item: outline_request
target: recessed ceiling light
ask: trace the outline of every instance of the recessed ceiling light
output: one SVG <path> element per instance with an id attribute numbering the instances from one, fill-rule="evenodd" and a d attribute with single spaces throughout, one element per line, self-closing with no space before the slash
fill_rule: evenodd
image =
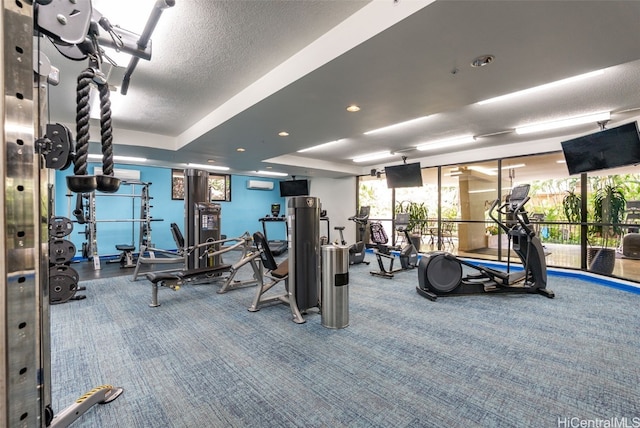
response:
<path id="1" fill-rule="evenodd" d="M 279 136 L 284 137 L 289 136 L 289 133 L 285 131 L 282 131 L 278 133 Z"/>
<path id="2" fill-rule="evenodd" d="M 245 149 L 240 147 L 241 148 L 237 148 L 236 151 L 239 152 L 245 152 Z"/>
<path id="3" fill-rule="evenodd" d="M 356 105 L 350 105 L 345 109 L 349 112 L 356 112 L 360 111 L 360 107 Z"/>
<path id="4" fill-rule="evenodd" d="M 491 55 L 483 55 L 476 57 L 471 63 L 472 68 L 473 67 L 482 67 L 487 65 L 491 63 L 495 58 L 495 56 Z"/>

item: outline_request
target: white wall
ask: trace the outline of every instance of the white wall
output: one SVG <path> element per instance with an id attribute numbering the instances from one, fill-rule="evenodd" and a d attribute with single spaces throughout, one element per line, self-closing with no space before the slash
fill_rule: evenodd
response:
<path id="1" fill-rule="evenodd" d="M 326 178 L 314 178 L 310 179 L 310 194 L 320 199 L 322 209 L 327 211 L 327 215 L 330 220 L 330 240 L 331 242 L 339 238 L 338 231 L 334 230 L 334 226 L 345 226 L 344 234 L 345 240 L 349 243 L 355 242 L 356 232 L 355 222 L 346 220 L 350 217 L 356 214 L 356 177 L 349 177 L 340 179 Z M 322 221 L 320 230 L 321 236 L 326 234 L 326 224 Z"/>

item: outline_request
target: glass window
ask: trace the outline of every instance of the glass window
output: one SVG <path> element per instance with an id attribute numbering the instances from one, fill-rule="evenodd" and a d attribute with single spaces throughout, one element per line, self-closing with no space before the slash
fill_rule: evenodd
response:
<path id="1" fill-rule="evenodd" d="M 465 257 L 520 262 L 513 252 L 508 255 L 509 237 L 489 216 L 490 209 L 496 199 L 503 202 L 513 187 L 523 184 L 530 184 L 529 199 L 525 206 L 533 232 L 540 240 L 543 247 L 547 266 L 589 270 L 640 282 L 640 173 L 636 165 L 579 175 L 569 175 L 562 151 L 538 155 L 517 157 L 422 169 L 423 183 L 421 188 L 387 189 L 384 174 L 359 177 L 359 204 L 371 206 L 371 218 L 382 222 L 389 236 L 393 226 L 392 220 L 396 213 L 420 206 L 425 209 L 420 216 L 427 218 L 414 230 L 422 235 L 420 252 L 426 252 L 440 249 Z M 600 271 L 599 249 L 609 249 L 612 272 Z M 438 190 L 438 173 L 442 184 Z M 582 204 L 588 208 L 582 214 Z M 503 223 L 506 219 L 496 216 Z"/>
<path id="2" fill-rule="evenodd" d="M 580 202 L 580 176 L 569 176 L 562 152 L 557 152 L 546 154 L 506 159 L 502 161 L 502 170 L 508 181 L 509 185 L 504 188 L 503 194 L 507 194 L 512 186 L 523 184 L 530 184 L 529 194 L 530 200 L 525 206 L 534 231 L 541 241 L 545 249 L 547 265 L 562 267 L 580 268 L 580 245 L 581 233 L 579 208 Z M 565 210 L 566 205 L 570 210 Z"/>
<path id="3" fill-rule="evenodd" d="M 497 196 L 499 191 L 498 178 L 498 161 L 488 161 L 442 167 L 441 225 L 447 236 L 442 236 L 442 245 L 448 250 L 454 250 L 458 253 L 486 255 L 493 255 L 487 248 L 493 248 L 487 238 L 487 229 L 492 224 L 486 213 Z M 496 246 L 494 252 L 498 251 Z"/>
<path id="4" fill-rule="evenodd" d="M 424 168 L 421 170 L 423 186 L 419 188 L 399 188 L 395 189 L 395 213 L 409 213 L 409 223 L 406 228 L 411 235 L 419 235 L 421 248 L 419 250 L 427 250 L 426 245 L 435 243 L 434 236 L 436 235 L 438 208 L 438 168 Z M 403 242 L 407 238 L 401 234 L 396 241 Z M 419 242 L 414 240 L 414 243 Z"/>
<path id="5" fill-rule="evenodd" d="M 219 174 L 209 173 L 208 183 L 210 195 L 210 201 L 231 201 L 231 175 Z M 184 199 L 184 170 L 171 169 L 172 179 L 172 184 L 171 195 L 172 199 L 177 200 Z"/>

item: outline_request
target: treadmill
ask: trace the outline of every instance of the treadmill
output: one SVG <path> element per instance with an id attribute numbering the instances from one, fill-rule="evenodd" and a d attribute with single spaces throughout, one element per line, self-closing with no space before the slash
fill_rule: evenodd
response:
<path id="1" fill-rule="evenodd" d="M 285 215 L 280 215 L 281 204 L 275 203 L 271 205 L 271 214 L 267 214 L 266 216 L 259 219 L 262 224 L 264 237 L 267 238 L 268 245 L 273 255 L 277 256 L 286 252 L 288 248 L 288 243 L 286 238 L 288 237 L 288 226 Z M 271 222 L 282 222 L 285 227 L 285 240 L 268 240 L 268 237 L 266 224 Z"/>

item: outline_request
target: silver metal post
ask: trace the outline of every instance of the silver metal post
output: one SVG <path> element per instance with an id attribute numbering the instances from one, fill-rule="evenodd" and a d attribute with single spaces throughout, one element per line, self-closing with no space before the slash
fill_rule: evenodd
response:
<path id="1" fill-rule="evenodd" d="M 43 335 L 42 327 L 48 327 L 48 302 L 40 297 L 47 280 L 46 273 L 42 271 L 43 253 L 47 244 L 42 235 L 47 229 L 47 204 L 41 204 L 39 161 L 35 151 L 34 125 L 37 121 L 35 116 L 33 78 L 33 8 L 27 1 L 3 0 L 0 18 L 0 35 L 2 42 L 1 62 L 4 66 L 0 76 L 3 89 L 3 97 L 0 103 L 0 119 L 3 132 L 0 147 L 0 161 L 3 165 L 0 177 L 0 226 L 4 232 L 0 247 L 4 260 L 0 265 L 0 317 L 4 322 L 0 324 L 0 341 L 3 351 L 0 355 L 0 426 L 15 427 L 27 427 L 44 426 L 42 416 L 48 395 L 46 378 L 49 373 L 43 373 L 43 361 L 49 358 L 48 349 L 40 342 Z"/>

